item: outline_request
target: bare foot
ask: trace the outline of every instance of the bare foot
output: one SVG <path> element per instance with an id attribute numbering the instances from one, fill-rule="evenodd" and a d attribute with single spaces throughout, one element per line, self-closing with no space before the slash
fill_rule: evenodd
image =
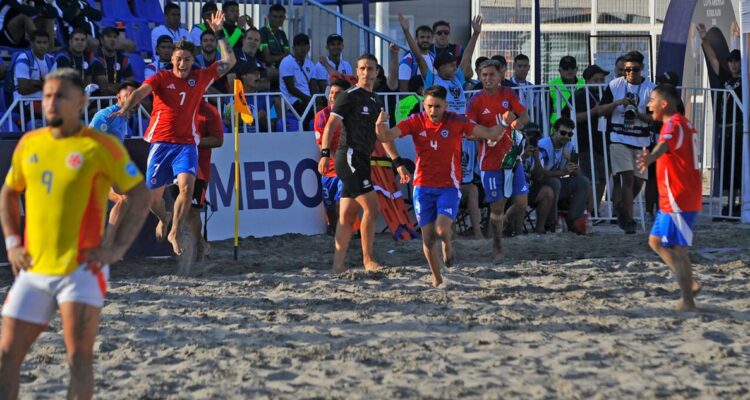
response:
<path id="1" fill-rule="evenodd" d="M 495 251 L 494 253 L 493 260 L 494 263 L 499 263 L 503 261 L 504 261 L 505 257 L 504 249 L 499 251 Z"/>
<path id="2" fill-rule="evenodd" d="M 157 241 L 160 242 L 164 241 L 167 236 L 171 226 L 172 222 L 172 212 L 167 212 L 165 221 L 159 220 L 155 230 L 155 236 Z"/>
<path id="3" fill-rule="evenodd" d="M 333 272 L 336 274 L 338 274 L 346 272 L 348 270 L 346 266 L 344 265 L 340 265 L 342 266 L 334 266 L 333 268 Z"/>
<path id="4" fill-rule="evenodd" d="M 436 288 L 440 286 L 443 282 L 442 276 L 437 276 L 439 277 L 433 276 L 432 279 L 432 287 Z"/>
<path id="5" fill-rule="evenodd" d="M 380 264 L 376 261 L 372 261 L 364 263 L 364 269 L 369 272 L 373 271 L 377 271 L 382 268 L 382 265 Z"/>
<path id="6" fill-rule="evenodd" d="M 701 284 L 694 280 L 693 279 L 692 290 L 693 297 L 697 296 L 697 295 L 702 289 L 702 288 Z"/>
<path id="7" fill-rule="evenodd" d="M 172 230 L 169 234 L 167 238 L 167 239 L 171 245 L 172 243 L 173 251 L 174 253 L 179 256 L 183 253 L 183 250 L 178 240 L 178 236 L 176 231 Z"/>
<path id="8" fill-rule="evenodd" d="M 455 257 L 454 254 L 449 254 L 451 255 L 444 255 L 443 261 L 444 263 L 446 268 L 450 268 L 453 266 Z"/>
<path id="9" fill-rule="evenodd" d="M 688 303 L 683 301 L 684 300 L 680 300 L 677 307 L 677 310 L 683 312 L 695 312 L 699 311 L 699 308 L 692 301 Z"/>

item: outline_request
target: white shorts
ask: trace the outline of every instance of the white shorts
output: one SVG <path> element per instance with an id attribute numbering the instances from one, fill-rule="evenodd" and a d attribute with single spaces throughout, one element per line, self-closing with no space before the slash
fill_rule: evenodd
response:
<path id="1" fill-rule="evenodd" d="M 103 307 L 109 274 L 109 265 L 98 268 L 87 268 L 87 263 L 82 263 L 74 272 L 68 275 L 45 275 L 27 271 L 20 271 L 5 299 L 2 309 L 2 316 L 42 325 L 46 325 L 53 318 L 58 305 L 67 302 L 83 303 L 99 308 Z"/>

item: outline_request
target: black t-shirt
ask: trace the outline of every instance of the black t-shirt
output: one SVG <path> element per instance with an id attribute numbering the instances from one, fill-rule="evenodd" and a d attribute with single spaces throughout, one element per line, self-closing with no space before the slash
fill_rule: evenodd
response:
<path id="1" fill-rule="evenodd" d="M 237 62 L 233 70 L 234 73 L 250 71 L 260 71 L 261 76 L 266 77 L 267 73 L 266 66 L 257 55 L 250 55 L 243 52 L 241 48 L 234 50 Z"/>
<path id="2" fill-rule="evenodd" d="M 577 131 L 578 148 L 579 154 L 588 153 L 591 148 L 589 141 L 589 126 L 591 126 L 591 136 L 594 142 L 594 152 L 600 155 L 604 154 L 602 138 L 601 137 L 602 134 L 597 131 L 598 127 L 598 117 L 591 116 L 590 121 L 577 122 L 576 133 Z M 590 108 L 596 107 L 601 101 L 598 96 L 598 89 L 594 88 L 590 88 L 588 92 L 584 89 L 575 90 L 574 101 L 576 113 L 583 112 Z M 563 110 L 561 115 L 570 116 L 570 107 L 566 106 Z M 587 96 L 588 98 L 588 106 L 587 103 Z"/>
<path id="3" fill-rule="evenodd" d="M 335 103 L 332 113 L 342 118 L 343 128 L 339 144 L 338 151 L 345 151 L 350 148 L 357 152 L 369 155 L 372 153 L 376 139 L 376 122 L 382 107 L 382 103 L 376 93 L 368 91 L 358 86 L 356 86 L 340 94 Z"/>
<path id="4" fill-rule="evenodd" d="M 92 76 L 96 76 L 105 75 L 108 83 L 120 83 L 126 79 L 134 79 L 134 74 L 132 68 L 126 57 L 119 52 L 117 52 L 115 56 L 106 56 L 100 53 L 93 61 L 91 67 L 91 72 Z"/>
<path id="5" fill-rule="evenodd" d="M 81 74 L 82 79 L 91 75 L 91 63 L 88 61 L 92 59 L 86 52 L 80 56 L 74 56 L 69 50 L 65 49 L 58 53 L 55 60 L 58 68 L 69 67 L 78 70 Z"/>
<path id="6" fill-rule="evenodd" d="M 717 122 L 721 123 L 724 121 L 731 124 L 734 119 L 734 113 L 733 108 L 736 109 L 737 124 L 742 124 L 742 110 L 740 106 L 736 104 L 734 99 L 729 95 L 725 100 L 723 94 L 718 96 L 717 103 Z M 723 68 L 720 68 L 719 79 L 722 89 L 733 90 L 737 97 L 741 102 L 742 96 L 741 77 L 735 77 L 727 70 Z M 726 99 L 726 111 L 724 111 L 724 102 Z"/>

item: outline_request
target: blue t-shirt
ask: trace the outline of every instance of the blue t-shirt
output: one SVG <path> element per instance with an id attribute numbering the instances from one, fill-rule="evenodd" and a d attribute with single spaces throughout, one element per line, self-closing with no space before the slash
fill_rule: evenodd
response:
<path id="1" fill-rule="evenodd" d="M 117 137 L 122 141 L 130 132 L 129 123 L 129 118 L 121 116 L 111 118 L 110 115 L 115 112 L 120 110 L 119 105 L 114 104 L 97 112 L 91 121 L 89 126 L 100 131 L 111 134 Z"/>
<path id="2" fill-rule="evenodd" d="M 553 138 L 548 136 L 538 141 L 538 145 L 540 153 L 540 159 L 544 168 L 550 171 L 555 170 L 562 170 L 568 162 L 564 157 L 564 152 L 573 153 L 574 151 L 573 144 L 569 141 L 566 145 L 558 149 L 555 149 L 552 139 Z"/>
<path id="3" fill-rule="evenodd" d="M 448 91 L 447 100 L 447 111 L 451 111 L 460 114 L 465 114 L 467 102 L 464 90 L 465 78 L 461 70 L 462 69 L 457 69 L 455 76 L 449 80 L 444 79 L 437 75 L 432 70 L 428 70 L 427 76 L 424 82 L 424 87 L 427 88 L 434 85 L 438 85 L 443 87 Z"/>

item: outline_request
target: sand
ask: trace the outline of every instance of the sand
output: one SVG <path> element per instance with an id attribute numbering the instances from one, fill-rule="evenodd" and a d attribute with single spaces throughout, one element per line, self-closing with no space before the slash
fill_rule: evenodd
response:
<path id="1" fill-rule="evenodd" d="M 750 398 L 747 370 L 750 366 L 750 227 L 737 224 L 699 222 L 693 254 L 696 276 L 705 286 L 697 301 L 703 313 L 679 313 L 674 311 L 679 291 L 667 268 L 648 250 L 645 233 L 627 236 L 608 226 L 597 227 L 594 236 L 581 237 L 570 234 L 520 236 L 506 241 L 507 263 L 491 265 L 490 241 L 458 240 L 456 266 L 446 272 L 446 288 L 431 290 L 429 274 L 417 241 L 394 243 L 385 235 L 377 237 L 376 255 L 391 268 L 368 275 L 361 268 L 336 276 L 328 272 L 333 240 L 327 236 L 306 237 L 297 235 L 241 240 L 241 262 L 232 262 L 231 242 L 214 242 L 210 260 L 195 269 L 192 277 L 176 276 L 175 260 L 133 259 L 113 266 L 111 286 L 96 347 L 96 397 L 114 399 L 384 398 L 389 399 L 436 398 L 604 399 L 617 398 Z M 58 317 L 33 347 L 22 370 L 22 399 L 63 398 L 68 375 Z M 352 265 L 360 260 L 358 244 L 350 251 Z M 12 279 L 4 275 L 1 282 L 6 293 Z"/>

